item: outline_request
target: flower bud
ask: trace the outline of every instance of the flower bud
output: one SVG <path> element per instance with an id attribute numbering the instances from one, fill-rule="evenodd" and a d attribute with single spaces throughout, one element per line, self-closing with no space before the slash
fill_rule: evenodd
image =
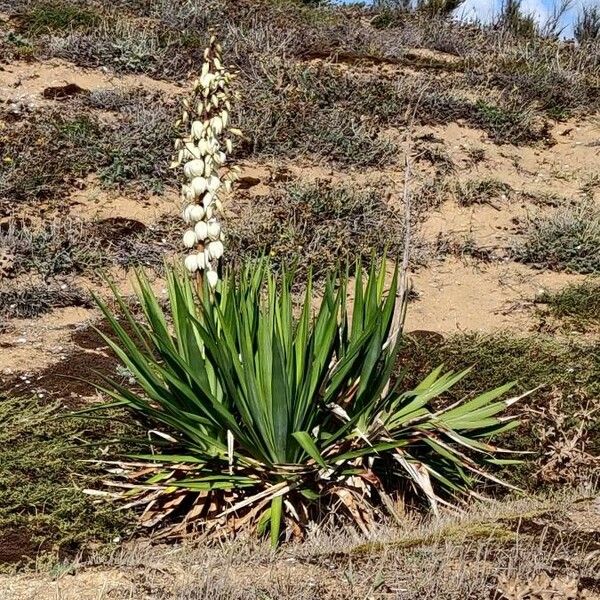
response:
<path id="1" fill-rule="evenodd" d="M 197 242 L 196 234 L 194 230 L 190 230 L 186 231 L 183 237 L 183 243 L 186 248 L 190 248 L 194 247 Z"/>
<path id="2" fill-rule="evenodd" d="M 201 177 L 196 177 L 192 179 L 190 186 L 192 190 L 195 197 L 199 197 L 206 191 L 208 182 L 205 178 Z"/>
<path id="3" fill-rule="evenodd" d="M 203 241 L 207 238 L 208 234 L 208 229 L 206 221 L 199 221 L 195 226 L 193 233 L 198 240 Z"/>
<path id="4" fill-rule="evenodd" d="M 207 224 L 207 228 L 208 236 L 211 240 L 217 240 L 219 236 L 221 229 L 220 223 L 216 219 L 212 218 Z"/>
<path id="5" fill-rule="evenodd" d="M 198 268 L 197 255 L 190 255 L 185 258 L 184 264 L 186 268 L 189 272 L 195 272 Z"/>
<path id="6" fill-rule="evenodd" d="M 218 275 L 216 271 L 210 270 L 206 272 L 206 277 L 207 281 L 210 286 L 210 287 L 215 288 L 218 282 Z"/>
<path id="7" fill-rule="evenodd" d="M 199 177 L 203 175 L 205 165 L 203 159 L 194 159 L 184 165 L 184 172 L 185 176 L 189 179 L 193 179 L 195 177 Z"/>
<path id="8" fill-rule="evenodd" d="M 191 221 L 196 222 L 200 221 L 203 219 L 205 212 L 203 206 L 199 205 L 191 205 L 189 214 Z"/>
<path id="9" fill-rule="evenodd" d="M 211 241 L 207 247 L 209 255 L 211 259 L 218 259 L 222 257 L 224 252 L 224 247 L 222 241 Z"/>

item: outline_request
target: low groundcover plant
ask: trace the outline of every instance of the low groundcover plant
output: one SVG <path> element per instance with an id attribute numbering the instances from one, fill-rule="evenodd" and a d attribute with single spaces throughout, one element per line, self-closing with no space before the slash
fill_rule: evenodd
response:
<path id="1" fill-rule="evenodd" d="M 330 273 L 319 300 L 314 299 L 310 277 L 301 306 L 296 307 L 294 270 L 275 274 L 265 259 L 219 277 L 218 264 L 225 247 L 219 219 L 221 189 L 229 193 L 236 178 L 236 169 L 224 166 L 233 143 L 222 135 L 229 126 L 231 76 L 222 67 L 220 46 L 212 36 L 192 102 L 186 101 L 181 124 L 189 124 L 190 133 L 177 143 L 174 167 L 183 166 L 185 181 L 182 188 L 184 220 L 193 225 L 184 236 L 184 245 L 191 250 L 182 269 L 167 270 L 168 307 L 165 311 L 144 275 L 138 272 L 138 298 L 144 317 L 140 322 L 114 288 L 122 319 L 97 298 L 115 337 L 103 336 L 138 385 L 130 389 L 109 380 L 102 389 L 118 404 L 130 408 L 151 423 L 147 454 L 133 456 L 115 469 L 126 481 L 114 482 L 133 506 L 144 506 L 142 521 L 149 526 L 164 525 L 163 532 L 176 535 L 197 528 L 212 536 L 245 530 L 270 531 L 272 544 L 277 545 L 284 533 L 302 535 L 308 525 L 330 515 L 338 521 L 351 520 L 365 533 L 385 512 L 396 515 L 394 497 L 413 487 L 438 511 L 438 505 L 468 492 L 480 478 L 498 481 L 481 466 L 498 452 L 489 438 L 518 424 L 514 417 L 498 416 L 512 400 L 500 400 L 510 384 L 455 405 L 443 407 L 443 394 L 467 373 L 444 373 L 438 368 L 414 389 L 403 390 L 389 381 L 395 363 L 404 285 L 399 286 L 397 270 L 386 289 L 386 263 L 373 260 L 366 279 L 360 263 L 355 266 L 353 302 L 349 303 L 350 270 L 339 268 Z"/>

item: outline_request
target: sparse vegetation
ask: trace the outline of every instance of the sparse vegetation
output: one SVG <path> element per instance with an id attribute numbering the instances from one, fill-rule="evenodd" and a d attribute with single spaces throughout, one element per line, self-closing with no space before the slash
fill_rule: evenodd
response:
<path id="1" fill-rule="evenodd" d="M 577 205 L 560 207 L 549 213 L 543 213 L 531 219 L 525 232 L 525 238 L 514 250 L 515 257 L 521 261 L 543 268 L 586 274 L 600 274 L 600 212 L 593 202 L 584 201 Z"/>
<path id="2" fill-rule="evenodd" d="M 99 24 L 101 16 L 92 9 L 73 3 L 60 1 L 56 2 L 33 2 L 18 15 L 21 33 L 28 35 L 35 35 L 84 29 L 90 29 Z"/>
<path id="3" fill-rule="evenodd" d="M 19 227 L 15 223 L 4 232 L 0 232 L 0 247 L 12 256 L 12 275 L 17 276 L 24 273 L 35 272 L 45 281 L 57 276 L 94 271 L 107 264 L 107 255 L 98 238 L 90 234 L 89 227 L 77 220 L 66 219 L 47 222 L 41 229 L 34 229 L 24 226 Z"/>
<path id="4" fill-rule="evenodd" d="M 15 206 L 22 202 L 30 203 L 34 200 L 42 200 L 68 191 L 77 178 L 82 178 L 90 172 L 100 160 L 98 149 L 101 137 L 101 129 L 96 119 L 90 115 L 82 112 L 65 115 L 63 111 L 53 111 L 49 113 L 38 112 L 18 122 L 0 114 L 0 121 L 3 125 L 0 140 L 0 214 L 5 215 Z"/>
<path id="5" fill-rule="evenodd" d="M 281 189 L 236 215 L 230 215 L 227 225 L 230 239 L 232 261 L 241 256 L 258 258 L 268 254 L 275 265 L 298 263 L 297 277 L 306 278 L 308 270 L 316 280 L 337 264 L 354 261 L 358 258 L 367 261 L 376 253 L 380 255 L 386 250 L 394 256 L 402 252 L 404 228 L 401 215 L 386 203 L 384 188 L 374 188 L 363 190 L 341 187 L 323 181 L 308 185 L 293 185 L 287 189 Z M 420 250 L 415 244 L 415 253 Z"/>
<path id="6" fill-rule="evenodd" d="M 12 286 L 0 291 L 0 317 L 4 319 L 37 317 L 47 313 L 54 309 L 72 306 L 92 306 L 91 297 L 84 291 L 74 286 L 65 284 L 53 285 L 28 283 L 28 285 Z"/>

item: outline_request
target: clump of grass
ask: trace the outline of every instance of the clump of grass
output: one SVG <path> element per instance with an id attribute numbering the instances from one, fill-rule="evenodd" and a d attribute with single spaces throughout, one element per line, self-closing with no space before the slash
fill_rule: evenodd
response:
<path id="1" fill-rule="evenodd" d="M 600 323 L 600 281 L 595 279 L 591 279 L 580 283 L 572 284 L 556 292 L 546 292 L 537 300 L 541 303 L 546 305 L 549 313 L 553 316 L 560 319 L 567 319 L 583 326 L 590 324 L 596 324 Z"/>
<path id="2" fill-rule="evenodd" d="M 92 503 L 82 490 L 99 486 L 102 473 L 83 460 L 102 456 L 102 449 L 96 445 L 86 446 L 79 441 L 85 438 L 87 442 L 95 442 L 134 431 L 133 421 L 123 422 L 120 415 L 113 414 L 113 419 L 104 421 L 68 417 L 58 404 L 46 405 L 42 399 L 3 398 L 0 405 L 0 518 L 1 562 L 5 564 L 22 565 L 32 562 L 40 555 L 47 554 L 55 559 L 73 557 L 87 545 L 100 542 L 109 543 L 116 537 L 127 535 L 131 519 L 127 511 L 114 511 L 109 505 Z"/>
<path id="3" fill-rule="evenodd" d="M 481 204 L 490 203 L 494 200 L 507 196 L 513 191 L 510 185 L 494 178 L 487 178 L 478 180 L 470 180 L 464 183 L 457 182 L 456 193 L 459 204 L 463 206 L 471 206 L 475 204 Z"/>
<path id="4" fill-rule="evenodd" d="M 313 266 L 313 277 L 318 278 L 337 263 L 348 260 L 352 262 L 359 257 L 368 260 L 373 253 L 380 254 L 387 249 L 391 255 L 397 255 L 402 251 L 404 224 L 397 211 L 386 204 L 382 190 L 374 189 L 359 190 L 341 187 L 327 182 L 318 182 L 307 186 L 296 185 L 287 190 L 281 189 L 254 205 L 248 210 L 229 217 L 227 227 L 229 234 L 230 256 L 242 255 L 254 257 L 270 254 L 274 264 L 298 262 L 299 276 L 306 276 L 309 264 Z"/>
<path id="5" fill-rule="evenodd" d="M 64 284 L 58 285 L 31 284 L 29 285 L 12 286 L 7 289 L 0 290 L 0 316 L 6 319 L 15 318 L 31 318 L 40 316 L 58 308 L 73 306 L 91 307 L 91 297 L 79 288 Z"/>
<path id="6" fill-rule="evenodd" d="M 600 274 L 600 211 L 594 203 L 585 201 L 575 206 L 561 207 L 549 213 L 543 213 L 531 219 L 527 227 L 524 240 L 513 249 L 516 260 L 542 268 L 586 274 Z"/>
<path id="7" fill-rule="evenodd" d="M 498 142 L 523 143 L 542 140 L 548 136 L 548 127 L 546 123 L 536 126 L 533 117 L 531 107 L 507 103 L 496 104 L 489 101 L 480 99 L 475 102 L 475 114 L 472 120 L 475 124 L 490 132 L 492 138 Z"/>
<path id="8" fill-rule="evenodd" d="M 12 267 L 13 275 L 17 275 L 35 271 L 45 282 L 56 276 L 94 271 L 108 264 L 108 256 L 99 238 L 93 235 L 89 224 L 73 219 L 48 221 L 41 228 L 35 229 L 25 226 L 18 227 L 14 224 L 0 234 L 0 247 L 14 257 Z"/>
<path id="9" fill-rule="evenodd" d="M 521 426 L 500 442 L 516 450 L 533 451 L 534 455 L 521 465 L 506 471 L 503 475 L 518 485 L 527 488 L 578 478 L 583 480 L 590 475 L 589 465 L 570 466 L 566 459 L 562 469 L 549 474 L 543 467 L 563 450 L 565 458 L 582 448 L 569 448 L 568 441 L 575 438 L 581 424 L 586 426 L 585 436 L 581 440 L 590 456 L 600 455 L 600 422 L 596 419 L 589 423 L 586 416 L 588 408 L 599 407 L 600 387 L 600 347 L 597 342 L 579 343 L 572 341 L 561 342 L 545 336 L 517 337 L 507 333 L 488 335 L 473 333 L 451 335 L 445 339 L 438 335 L 406 335 L 398 366 L 399 371 L 415 382 L 435 364 L 444 364 L 446 368 L 461 369 L 473 366 L 472 375 L 456 386 L 448 401 L 456 401 L 517 377 L 517 393 L 537 389 L 522 406 L 526 407 Z M 556 405 L 560 407 L 559 414 L 564 446 L 550 447 L 542 441 L 547 430 L 559 425 L 555 411 Z"/>

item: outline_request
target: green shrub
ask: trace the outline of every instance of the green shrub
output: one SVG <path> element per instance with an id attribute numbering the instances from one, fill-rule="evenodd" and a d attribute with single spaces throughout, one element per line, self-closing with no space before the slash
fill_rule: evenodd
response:
<path id="1" fill-rule="evenodd" d="M 371 268 L 367 282 L 356 276 L 351 324 L 347 312 L 347 275 L 329 278 L 318 309 L 314 309 L 310 283 L 295 319 L 292 295 L 293 276 L 284 273 L 279 281 L 264 263 L 226 276 L 214 300 L 207 284 L 198 305 L 190 278 L 173 272 L 168 276 L 169 316 L 165 315 L 147 280 L 141 274 L 137 282 L 145 322 L 135 318 L 117 294 L 130 334 L 103 303 L 99 302 L 117 340 L 104 337 L 125 367 L 133 374 L 141 390 L 131 390 L 112 382 L 103 389 L 118 403 L 154 421 L 155 453 L 134 456 L 135 463 L 147 462 L 149 470 L 134 469 L 128 482 L 140 484 L 135 498 L 148 506 L 145 516 L 153 525 L 167 517 L 188 515 L 181 527 L 201 526 L 206 532 L 221 536 L 224 522 L 235 531 L 245 528 L 271 532 L 272 544 L 279 542 L 282 524 L 299 532 L 337 507 L 332 516 L 341 521 L 346 517 L 365 530 L 377 519 L 376 506 L 392 506 L 389 497 L 410 483 L 434 506 L 445 493 L 466 493 L 478 478 L 486 476 L 479 463 L 493 460 L 494 448 L 487 442 L 493 435 L 516 426 L 516 420 L 496 417 L 511 402 L 498 400 L 512 385 L 506 385 L 435 413 L 428 405 L 465 377 L 467 371 L 443 374 L 439 367 L 413 388 L 387 387 L 395 359 L 397 274 L 385 294 L 385 268 Z"/>

